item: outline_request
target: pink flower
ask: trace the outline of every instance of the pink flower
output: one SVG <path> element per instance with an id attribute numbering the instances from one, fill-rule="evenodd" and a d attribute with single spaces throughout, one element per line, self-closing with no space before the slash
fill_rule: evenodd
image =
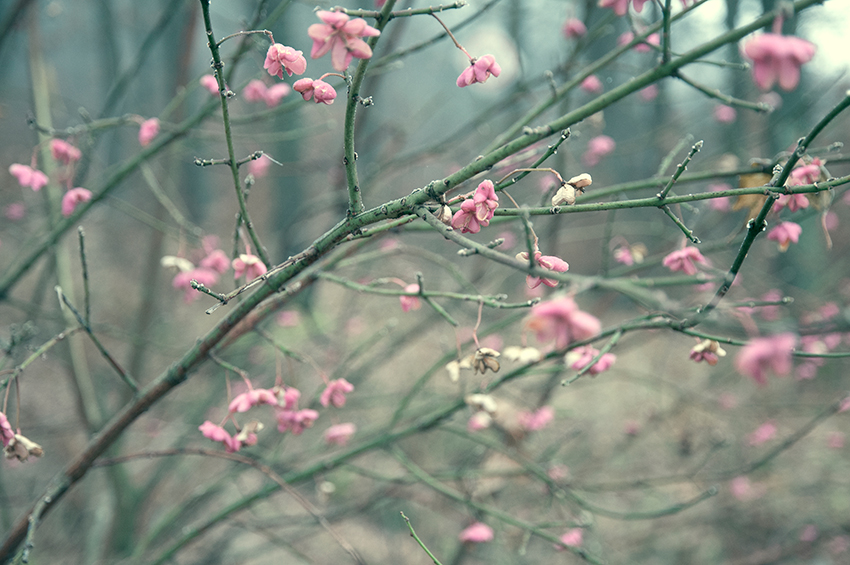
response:
<path id="1" fill-rule="evenodd" d="M 372 51 L 369 45 L 360 38 L 380 35 L 380 31 L 370 26 L 361 18 L 350 19 L 348 15 L 340 12 L 320 11 L 316 14 L 324 23 L 311 25 L 308 29 L 308 35 L 313 41 L 311 56 L 315 60 L 330 52 L 332 65 L 335 70 L 342 71 L 348 68 L 352 58 L 367 59 L 372 58 Z"/>
<path id="2" fill-rule="evenodd" d="M 742 374 L 751 378 L 759 385 L 765 385 L 767 381 L 767 371 L 771 371 L 778 376 L 784 376 L 790 373 L 792 364 L 791 355 L 797 341 L 796 336 L 790 333 L 784 333 L 766 337 L 752 339 L 739 353 L 735 360 L 736 369 Z"/>
<path id="3" fill-rule="evenodd" d="M 764 489 L 754 487 L 748 477 L 744 476 L 740 476 L 730 480 L 730 491 L 735 498 L 741 501 L 749 501 L 761 497 L 764 493 Z"/>
<path id="4" fill-rule="evenodd" d="M 248 280 L 252 280 L 266 273 L 267 269 L 263 262 L 257 257 L 252 254 L 249 253 L 245 254 L 240 254 L 238 258 L 234 259 L 231 264 L 235 272 L 233 278 L 238 279 L 245 275 Z"/>
<path id="5" fill-rule="evenodd" d="M 492 416 L 485 411 L 479 410 L 472 415 L 468 421 L 467 426 L 467 430 L 471 432 L 476 432 L 489 427 L 492 423 Z"/>
<path id="6" fill-rule="evenodd" d="M 265 177 L 272 162 L 265 154 L 258 159 L 251 160 L 248 164 L 248 168 L 249 174 L 253 175 L 257 179 Z"/>
<path id="7" fill-rule="evenodd" d="M 600 79 L 595 75 L 590 75 L 582 81 L 580 86 L 583 90 L 589 93 L 593 93 L 597 94 L 602 92 L 604 89 L 603 85 Z"/>
<path id="8" fill-rule="evenodd" d="M 61 139 L 52 139 L 50 143 L 51 153 L 54 159 L 66 165 L 79 160 L 82 155 L 80 150 L 72 145 Z"/>
<path id="9" fill-rule="evenodd" d="M 778 243 L 780 252 L 785 252 L 791 243 L 797 243 L 802 230 L 801 226 L 793 222 L 784 221 L 780 223 L 768 232 L 767 238 Z"/>
<path id="10" fill-rule="evenodd" d="M 283 407 L 284 410 L 292 411 L 296 409 L 301 394 L 299 390 L 293 387 L 285 387 L 282 389 L 277 388 L 278 404 Z"/>
<path id="11" fill-rule="evenodd" d="M 220 274 L 222 274 L 230 268 L 230 260 L 222 249 L 213 249 L 200 263 L 200 267 L 212 270 Z"/>
<path id="12" fill-rule="evenodd" d="M 622 16 L 626 14 L 628 10 L 630 0 L 600 0 L 599 7 L 612 9 L 617 16 Z M 641 12 L 644 4 L 648 0 L 633 0 L 635 12 Z"/>
<path id="13" fill-rule="evenodd" d="M 498 200 L 493 183 L 489 180 L 484 180 L 477 187 L 472 200 L 466 200 L 461 204 L 461 208 L 454 215 L 451 222 L 452 229 L 461 229 L 462 233 L 478 233 L 481 226 L 487 227 L 498 205 Z"/>
<path id="14" fill-rule="evenodd" d="M 587 33 L 587 29 L 584 23 L 580 20 L 576 18 L 569 18 L 564 24 L 562 30 L 564 34 L 567 38 L 578 38 L 583 36 Z"/>
<path id="15" fill-rule="evenodd" d="M 219 279 L 218 273 L 208 268 L 196 268 L 191 270 L 178 273 L 172 281 L 172 287 L 185 290 L 184 301 L 188 303 L 196 299 L 200 294 L 191 287 L 191 281 L 193 280 L 209 288 L 215 285 Z"/>
<path id="16" fill-rule="evenodd" d="M 717 122 L 726 124 L 734 122 L 737 117 L 737 113 L 735 109 L 729 106 L 721 104 L 719 104 L 714 107 L 713 116 Z"/>
<path id="17" fill-rule="evenodd" d="M 160 126 L 159 120 L 156 118 L 151 118 L 141 123 L 138 137 L 139 142 L 142 147 L 149 145 L 159 132 Z"/>
<path id="18" fill-rule="evenodd" d="M 526 411 L 520 412 L 518 416 L 519 420 L 519 424 L 525 431 L 536 431 L 544 428 L 554 419 L 554 409 L 550 406 L 543 406 L 533 413 Z"/>
<path id="19" fill-rule="evenodd" d="M 418 310 L 421 306 L 421 304 L 419 296 L 399 296 L 399 298 L 403 312 L 408 312 L 411 310 Z M 404 287 L 404 292 L 419 292 L 419 285 L 414 283 Z"/>
<path id="20" fill-rule="evenodd" d="M 616 144 L 611 137 L 604 135 L 593 137 L 588 143 L 587 149 L 581 158 L 586 167 L 592 167 L 599 163 L 602 157 L 611 153 L 615 150 Z"/>
<path id="21" fill-rule="evenodd" d="M 491 527 L 481 522 L 476 522 L 463 530 L 459 535 L 459 540 L 464 543 L 482 543 L 492 541 L 494 537 L 494 533 Z"/>
<path id="22" fill-rule="evenodd" d="M 662 264 L 672 271 L 682 271 L 688 275 L 695 275 L 697 272 L 697 268 L 694 263 L 698 263 L 708 265 L 708 260 L 704 258 L 697 248 L 690 246 L 673 252 L 667 255 L 663 260 Z"/>
<path id="23" fill-rule="evenodd" d="M 7 205 L 4 210 L 4 214 L 7 219 L 11 221 L 16 221 L 20 220 L 24 218 L 26 214 L 26 208 L 23 202 L 15 202 Z"/>
<path id="24" fill-rule="evenodd" d="M 306 60 L 303 55 L 303 52 L 283 45 L 278 43 L 273 43 L 269 48 L 264 63 L 264 69 L 267 69 L 270 75 L 277 76 L 282 79 L 284 70 L 289 77 L 294 73 L 300 75 L 306 71 Z"/>
<path id="25" fill-rule="evenodd" d="M 38 191 L 49 182 L 47 175 L 38 170 L 25 165 L 15 163 L 9 167 L 9 171 L 18 181 L 21 186 L 26 187 L 30 187 L 34 191 Z"/>
<path id="26" fill-rule="evenodd" d="M 616 248 L 613 254 L 615 261 L 624 265 L 631 266 L 635 263 L 633 255 L 630 247 L 626 245 L 623 245 Z"/>
<path id="27" fill-rule="evenodd" d="M 697 345 L 692 348 L 689 354 L 689 358 L 696 362 L 704 361 L 711 366 L 715 366 L 718 362 L 720 357 L 726 356 L 726 352 L 722 349 L 717 341 L 708 339 L 700 340 Z"/>
<path id="28" fill-rule="evenodd" d="M 465 69 L 459 76 L 456 82 L 458 87 L 465 87 L 475 83 L 484 83 L 491 75 L 497 77 L 501 74 L 501 69 L 493 56 L 488 54 L 479 58 L 470 60 L 470 66 Z"/>
<path id="29" fill-rule="evenodd" d="M 246 412 L 253 407 L 264 404 L 278 405 L 278 400 L 276 395 L 269 389 L 253 389 L 238 395 L 231 401 L 228 410 L 232 413 L 237 412 L 239 413 Z"/>
<path id="30" fill-rule="evenodd" d="M 2 442 L 3 447 L 6 447 L 12 439 L 14 439 L 15 434 L 5 414 L 0 411 L 0 442 Z"/>
<path id="31" fill-rule="evenodd" d="M 559 538 L 562 544 L 569 547 L 577 547 L 581 546 L 583 539 L 583 528 L 574 528 L 569 530 Z M 563 550 L 563 547 L 558 546 L 559 550 Z"/>
<path id="32" fill-rule="evenodd" d="M 278 424 L 278 431 L 282 433 L 287 431 L 291 431 L 293 435 L 300 435 L 306 429 L 311 427 L 319 415 L 315 410 L 309 409 L 304 409 L 297 411 L 286 410 L 278 410 L 276 417 Z"/>
<path id="33" fill-rule="evenodd" d="M 587 339 L 601 332 L 601 323 L 597 318 L 586 312 L 580 310 L 572 298 L 568 297 L 562 297 L 557 299 L 540 303 L 532 307 L 530 316 L 526 325 L 530 330 L 535 332 L 538 340 L 542 342 L 554 339 L 557 348 L 564 348 L 573 342 Z"/>
<path id="34" fill-rule="evenodd" d="M 791 186 L 813 184 L 820 178 L 822 161 L 819 159 L 815 158 L 808 164 L 795 167 L 790 174 L 786 185 Z M 805 196 L 801 194 L 800 196 Z"/>
<path id="35" fill-rule="evenodd" d="M 345 446 L 351 437 L 356 431 L 356 425 L 352 423 L 345 423 L 332 426 L 325 431 L 324 436 L 325 442 L 329 444 L 333 444 L 341 446 Z"/>
<path id="36" fill-rule="evenodd" d="M 246 101 L 251 102 L 265 101 L 266 92 L 268 89 L 266 85 L 260 80 L 254 79 L 247 84 L 242 93 Z"/>
<path id="37" fill-rule="evenodd" d="M 795 89 L 799 82 L 801 66 L 812 59 L 816 51 L 815 45 L 801 38 L 770 33 L 765 33 L 750 39 L 743 47 L 743 53 L 753 61 L 753 80 L 761 90 L 770 90 L 777 81 L 782 89 L 789 91 Z"/>
<path id="38" fill-rule="evenodd" d="M 777 427 L 773 420 L 769 420 L 763 424 L 753 432 L 749 436 L 748 442 L 750 446 L 758 446 L 770 440 L 776 435 Z"/>
<path id="39" fill-rule="evenodd" d="M 207 74 L 202 76 L 199 80 L 200 85 L 207 90 L 213 95 L 219 95 L 219 87 L 215 75 Z"/>
<path id="40" fill-rule="evenodd" d="M 67 191 L 63 196 L 61 203 L 61 212 L 63 216 L 67 217 L 73 214 L 77 205 L 81 203 L 90 201 L 92 197 L 92 193 L 87 189 L 78 187 Z"/>
<path id="41" fill-rule="evenodd" d="M 727 212 L 730 208 L 729 197 L 724 197 L 722 198 L 714 198 L 708 201 L 708 206 L 714 210 L 721 212 Z M 729 190 L 733 188 L 727 183 L 716 183 L 708 185 L 709 191 L 714 192 Z"/>
<path id="42" fill-rule="evenodd" d="M 225 446 L 227 452 L 230 453 L 238 451 L 241 447 L 241 442 L 233 437 L 223 428 L 207 420 L 199 428 L 199 429 L 205 437 L 213 441 L 220 442 Z"/>
<path id="43" fill-rule="evenodd" d="M 574 349 L 567 353 L 565 360 L 567 366 L 577 371 L 582 371 L 587 367 L 600 352 L 591 346 L 585 346 Z M 616 356 L 611 353 L 605 353 L 588 370 L 592 377 L 610 369 L 616 360 Z"/>
<path id="44" fill-rule="evenodd" d="M 264 98 L 267 107 L 271 108 L 277 106 L 283 98 L 287 96 L 291 92 L 292 88 L 286 83 L 278 83 L 268 88 L 265 93 Z"/>
<path id="45" fill-rule="evenodd" d="M 772 210 L 778 213 L 782 208 L 787 207 L 789 211 L 794 212 L 798 210 L 807 208 L 809 205 L 809 199 L 803 194 L 782 194 L 774 203 Z M 789 184 L 792 179 L 789 178 Z"/>
<path id="46" fill-rule="evenodd" d="M 566 272 L 569 268 L 568 263 L 555 256 L 544 256 L 541 252 L 536 251 L 534 257 L 535 260 L 541 268 L 555 272 Z M 553 279 L 543 278 L 531 275 L 527 275 L 526 280 L 527 286 L 532 289 L 537 288 L 541 283 L 553 288 L 559 284 L 559 281 Z M 516 256 L 518 260 L 528 262 L 528 252 L 521 252 Z"/>
<path id="47" fill-rule="evenodd" d="M 321 80 L 314 80 L 307 78 L 296 81 L 292 88 L 301 94 L 304 100 L 309 100 L 314 97 L 315 103 L 323 103 L 327 105 L 332 104 L 337 95 L 336 91 L 327 83 Z"/>
<path id="48" fill-rule="evenodd" d="M 332 403 L 335 407 L 340 408 L 344 406 L 346 401 L 346 394 L 354 391 L 354 386 L 343 378 L 330 381 L 320 397 L 320 403 L 325 407 Z"/>

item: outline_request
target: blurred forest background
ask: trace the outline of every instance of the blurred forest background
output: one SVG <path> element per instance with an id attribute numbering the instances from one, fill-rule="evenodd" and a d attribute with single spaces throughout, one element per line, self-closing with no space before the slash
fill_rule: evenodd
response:
<path id="1" fill-rule="evenodd" d="M 231 365 L 246 371 L 255 387 L 271 388 L 277 377 L 302 391 L 301 406 L 319 409 L 318 421 L 300 436 L 281 435 L 268 422 L 257 444 L 238 453 L 272 468 L 323 521 L 254 466 L 186 452 L 98 465 L 46 516 L 36 535 L 32 563 L 355 563 L 347 544 L 367 563 L 428 563 L 399 514 L 409 517 L 418 535 L 442 563 L 850 563 L 850 460 L 844 440 L 850 415 L 822 413 L 848 393 L 845 358 L 824 359 L 761 387 L 735 370 L 736 344 L 715 367 L 687 359 L 695 338 L 662 329 L 624 334 L 612 351 L 618 359 L 608 372 L 560 386 L 576 373 L 557 360 L 541 363 L 492 392 L 499 408 L 493 427 L 475 432 L 466 425 L 474 410 L 455 405 L 499 376 L 464 373 L 453 383 L 444 365 L 472 351 L 473 326 L 483 346 L 533 345 L 548 350 L 527 328 L 528 309 L 480 308 L 474 300 L 436 299 L 459 327 L 428 305 L 405 313 L 396 296 L 357 291 L 354 284 L 424 281 L 425 290 L 506 296 L 510 304 L 569 293 L 606 328 L 658 312 L 629 294 L 572 283 L 530 290 L 523 273 L 477 256 L 459 257 L 456 246 L 417 221 L 345 244 L 324 271 L 256 327 L 237 339 L 131 425 L 103 457 L 197 448 L 225 451 L 202 436 L 197 426 L 225 417 L 229 398 L 245 390 Z M 58 223 L 59 182 L 35 193 L 4 172 L 13 163 L 48 162 L 47 143 L 33 124 L 72 142 L 84 152 L 72 184 L 95 191 L 140 156 L 139 120 L 159 117 L 162 139 L 208 107 L 204 118 L 139 164 L 0 295 L 0 392 L 11 391 L 6 412 L 26 436 L 44 446 L 43 458 L 0 463 L 0 532 L 9 532 L 57 474 L 134 394 L 82 332 L 66 338 L 27 366 L 13 388 L 4 379 L 48 340 L 78 323 L 57 301 L 56 284 L 79 310 L 85 302 L 77 227 L 84 228 L 92 329 L 106 350 L 143 386 L 170 367 L 234 307 L 228 304 L 206 315 L 215 299 L 174 288 L 164 256 L 201 259 L 205 243 L 234 255 L 236 200 L 227 166 L 197 166 L 195 160 L 227 159 L 219 101 L 198 82 L 211 71 L 200 2 L 194 0 L 13 0 L 0 5 L 0 277 L 9 276 Z M 470 163 L 534 105 L 616 47 L 621 34 L 661 20 L 659 4 L 621 18 L 594 3 L 560 0 L 474 0 L 439 15 L 470 54 L 494 54 L 503 74 L 460 90 L 454 82 L 468 62 L 428 15 L 393 19 L 383 31 L 360 93 L 375 103 L 357 109 L 356 162 L 367 209 L 447 176 Z M 771 114 L 736 107 L 735 117 L 718 120 L 717 101 L 674 77 L 628 96 L 570 128 L 570 137 L 546 163 L 566 179 L 587 171 L 594 178 L 585 200 L 608 188 L 606 201 L 654 196 L 698 139 L 705 142 L 674 189 L 677 194 L 708 192 L 721 182 L 737 188 L 753 159 L 769 161 L 795 145 L 850 90 L 850 1 L 831 0 L 785 19 L 783 33 L 806 38 L 819 48 L 794 91 L 759 92 L 736 41 L 705 58 L 731 65 L 692 64 L 680 74 L 737 99 L 773 104 Z M 340 95 L 332 106 L 307 103 L 294 91 L 272 108 L 240 95 L 249 81 L 281 82 L 262 68 L 269 40 L 259 33 L 222 44 L 225 72 L 240 59 L 228 86 L 236 156 L 262 151 L 278 163 L 256 173 L 247 202 L 274 265 L 300 252 L 347 215 L 348 193 L 342 156 L 345 85 L 330 77 Z M 531 217 L 543 252 L 569 261 L 571 274 L 625 281 L 670 311 L 708 302 L 738 251 L 748 213 L 704 200 L 676 209 L 713 265 L 696 277 L 671 277 L 661 258 L 682 245 L 682 231 L 652 207 Z M 823 307 L 838 307 L 830 332 L 850 332 L 849 201 L 838 187 L 828 219 L 833 247 L 826 247 L 819 212 L 812 207 L 793 214 L 803 234 L 785 253 L 759 237 L 709 333 L 739 340 L 824 324 Z M 270 29 L 278 42 L 304 51 L 312 79 L 332 70 L 329 58 L 311 59 L 308 27 L 328 2 L 213 0 L 210 13 L 217 39 L 245 29 Z M 708 0 L 672 25 L 673 51 L 681 54 L 778 7 L 772 0 Z M 657 65 L 659 53 L 630 50 L 597 72 L 603 92 L 574 89 L 529 125 L 535 128 L 608 92 Z M 835 178 L 850 173 L 845 152 L 850 123 L 843 113 L 819 135 L 813 149 Z M 513 255 L 526 249 L 523 222 L 498 215 L 477 241 L 505 238 L 499 249 Z M 507 190 L 523 205 L 546 206 L 556 179 L 536 173 Z M 557 134 L 463 186 L 458 194 L 527 164 L 557 140 Z M 355 385 L 343 408 L 321 408 L 322 376 Z M 771 292 L 792 299 L 768 320 L 761 310 L 735 308 Z M 591 166 L 582 161 L 590 139 L 603 134 L 617 141 L 614 151 Z M 552 406 L 555 419 L 540 431 L 522 430 L 521 413 Z M 473 522 L 486 522 L 496 533 L 489 543 L 463 543 L 457 535 Z M 327 445 L 323 431 L 345 421 L 358 427 L 346 446 Z M 644 263 L 626 267 L 614 261 L 615 248 L 645 245 Z M 558 552 L 552 541 L 575 527 L 584 531 L 580 550 Z M 566 38 L 562 27 L 569 18 L 580 18 L 589 30 L 583 38 Z M 767 422 L 777 433 L 762 444 L 751 435 Z M 237 288 L 225 273 L 213 291 Z M 502 355 L 502 373 L 521 366 Z M 370 0 L 343 6 L 375 10 Z M 850 350 L 846 333 L 834 351 Z M 429 6 L 412 0 L 395 8 Z"/>

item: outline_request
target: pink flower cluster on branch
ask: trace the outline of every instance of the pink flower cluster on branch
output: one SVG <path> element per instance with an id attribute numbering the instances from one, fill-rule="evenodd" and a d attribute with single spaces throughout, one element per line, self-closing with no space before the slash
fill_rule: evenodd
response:
<path id="1" fill-rule="evenodd" d="M 743 375 L 748 376 L 760 385 L 766 385 L 768 371 L 778 376 L 785 376 L 790 373 L 792 365 L 792 353 L 798 338 L 792 333 L 780 333 L 772 336 L 752 339 L 739 353 L 735 360 L 735 368 Z"/>
<path id="2" fill-rule="evenodd" d="M 470 59 L 470 64 L 459 76 L 457 80 L 457 86 L 462 88 L 475 83 L 484 83 L 491 75 L 497 77 L 501 74 L 501 68 L 495 60 L 493 56 L 488 54 L 478 58 L 474 58 Z"/>
<path id="3" fill-rule="evenodd" d="M 782 89 L 788 91 L 794 90 L 799 83 L 801 66 L 812 59 L 816 51 L 815 45 L 801 38 L 773 33 L 766 33 L 757 36 L 746 42 L 743 47 L 743 53 L 753 61 L 753 80 L 761 90 L 769 90 L 778 82 Z"/>
<path id="4" fill-rule="evenodd" d="M 282 79 L 285 71 L 289 77 L 294 74 L 301 75 L 306 71 L 306 60 L 303 55 L 303 52 L 278 43 L 273 43 L 268 49 L 264 63 L 264 68 L 273 76 L 277 76 Z"/>
<path id="5" fill-rule="evenodd" d="M 556 347 L 560 349 L 566 347 L 573 342 L 587 339 L 596 335 L 601 331 L 601 324 L 598 318 L 586 312 L 582 311 L 571 297 L 564 297 L 540 303 L 532 307 L 530 316 L 526 323 L 527 328 L 536 333 L 538 341 L 545 342 L 554 339 Z"/>
<path id="6" fill-rule="evenodd" d="M 664 257 L 662 264 L 672 271 L 682 271 L 688 275 L 695 275 L 698 271 L 695 263 L 708 265 L 709 261 L 703 256 L 697 248 L 688 245 L 687 247 L 673 252 Z"/>
<path id="7" fill-rule="evenodd" d="M 493 183 L 488 179 L 480 183 L 475 192 L 472 200 L 465 200 L 461 205 L 460 210 L 455 213 L 451 221 L 452 228 L 461 229 L 461 233 L 478 233 L 481 227 L 487 227 L 494 214 L 495 210 L 498 206 L 498 200 Z"/>
<path id="8" fill-rule="evenodd" d="M 569 268 L 569 264 L 558 257 L 554 256 L 545 256 L 539 251 L 535 251 L 534 255 L 534 259 L 541 268 L 555 272 L 566 272 Z M 554 288 L 559 284 L 558 280 L 543 278 L 527 274 L 526 281 L 527 286 L 532 289 L 537 288 L 541 283 L 547 286 Z M 529 258 L 528 252 L 522 252 L 516 255 L 516 258 L 521 261 L 528 262 Z"/>
<path id="9" fill-rule="evenodd" d="M 320 79 L 315 80 L 308 78 L 304 78 L 294 82 L 293 89 L 300 93 L 305 101 L 309 101 L 312 97 L 316 103 L 322 103 L 329 105 L 333 103 L 337 95 L 335 89 L 329 84 Z"/>
<path id="10" fill-rule="evenodd" d="M 49 180 L 46 174 L 39 170 L 26 165 L 16 163 L 9 166 L 9 172 L 17 179 L 19 184 L 23 187 L 28 187 L 37 192 L 43 187 L 48 184 Z"/>
<path id="11" fill-rule="evenodd" d="M 352 58 L 367 59 L 372 57 L 371 47 L 361 38 L 381 35 L 380 31 L 370 26 L 361 18 L 350 19 L 348 15 L 341 12 L 326 11 L 322 10 L 316 14 L 323 23 L 311 25 L 308 29 L 308 34 L 313 41 L 311 53 L 311 58 L 316 59 L 321 57 L 330 52 L 332 65 L 335 70 L 342 71 L 348 68 Z"/>

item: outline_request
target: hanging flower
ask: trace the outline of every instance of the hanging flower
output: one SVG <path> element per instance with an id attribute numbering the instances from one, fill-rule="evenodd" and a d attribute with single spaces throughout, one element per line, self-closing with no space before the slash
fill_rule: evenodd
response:
<path id="1" fill-rule="evenodd" d="M 313 41 L 311 53 L 311 58 L 316 59 L 321 57 L 330 52 L 332 65 L 335 70 L 342 71 L 348 68 L 352 58 L 367 59 L 372 57 L 371 47 L 361 38 L 381 35 L 380 31 L 370 26 L 361 18 L 350 19 L 348 15 L 341 12 L 326 11 L 322 10 L 316 14 L 323 23 L 309 25 L 308 34 Z"/>

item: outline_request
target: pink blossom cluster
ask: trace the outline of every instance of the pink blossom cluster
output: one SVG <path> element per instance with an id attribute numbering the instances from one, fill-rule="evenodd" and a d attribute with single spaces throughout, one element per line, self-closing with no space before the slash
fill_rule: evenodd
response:
<path id="1" fill-rule="evenodd" d="M 556 256 L 545 256 L 539 251 L 535 251 L 534 255 L 534 259 L 540 268 L 555 272 L 566 272 L 569 268 L 569 264 Z M 540 277 L 532 275 L 527 275 L 526 280 L 527 286 L 532 289 L 537 288 L 541 283 L 547 286 L 554 288 L 559 284 L 558 280 Z M 529 257 L 527 252 L 521 252 L 515 257 L 521 261 L 528 262 Z"/>
<path id="2" fill-rule="evenodd" d="M 59 164 L 64 166 L 65 170 L 60 173 L 59 180 L 67 180 L 69 187 L 63 196 L 61 203 L 61 214 L 66 217 L 72 215 L 78 205 L 91 200 L 92 194 L 89 190 L 81 187 L 69 188 L 76 162 L 82 157 L 81 151 L 67 141 L 59 139 L 52 139 L 50 143 L 51 156 Z M 45 173 L 37 169 L 34 162 L 32 166 L 15 163 L 9 166 L 9 171 L 17 180 L 22 187 L 30 188 L 34 191 L 38 191 L 49 183 L 49 178 Z"/>
<path id="3" fill-rule="evenodd" d="M 698 271 L 695 263 L 709 265 L 709 261 L 703 256 L 696 247 L 688 246 L 673 252 L 664 257 L 662 264 L 672 271 L 682 271 L 688 275 L 695 275 Z"/>
<path id="4" fill-rule="evenodd" d="M 320 79 L 315 80 L 308 78 L 304 78 L 294 82 L 293 89 L 300 93 L 304 100 L 308 101 L 312 98 L 317 104 L 322 103 L 327 105 L 331 105 L 335 99 L 337 95 L 336 91 L 331 85 Z"/>
<path id="5" fill-rule="evenodd" d="M 583 534 L 584 530 L 581 528 L 572 528 L 562 535 L 559 540 L 564 546 L 571 547 L 578 547 L 582 545 L 583 541 Z M 560 546 L 556 546 L 556 550 L 563 551 L 564 547 Z"/>
<path id="6" fill-rule="evenodd" d="M 341 379 L 331 380 L 327 385 L 320 397 L 320 402 L 322 406 L 327 407 L 330 405 L 340 408 L 344 406 L 346 401 L 346 394 L 350 393 L 354 390 L 354 386 L 342 377 Z"/>
<path id="7" fill-rule="evenodd" d="M 290 47 L 277 43 L 273 43 L 268 49 L 264 63 L 264 67 L 271 76 L 276 76 L 282 79 L 285 71 L 289 77 L 294 74 L 301 75 L 306 71 L 306 60 L 303 56 L 302 51 L 296 50 Z"/>
<path id="8" fill-rule="evenodd" d="M 260 258 L 252 254 L 248 251 L 247 253 L 241 254 L 232 261 L 231 265 L 234 270 L 234 278 L 238 279 L 245 275 L 248 281 L 253 280 L 261 276 L 267 272 L 267 268 Z"/>
<path id="9" fill-rule="evenodd" d="M 270 108 L 277 106 L 283 98 L 291 92 L 292 88 L 287 84 L 281 82 L 269 87 L 261 80 L 256 79 L 249 82 L 243 90 L 243 95 L 246 101 L 251 102 L 263 102 Z"/>
<path id="10" fill-rule="evenodd" d="M 495 210 L 498 206 L 498 200 L 493 183 L 488 179 L 480 183 L 475 192 L 472 200 L 465 200 L 452 218 L 451 225 L 453 229 L 460 229 L 462 233 L 478 233 L 481 227 L 487 227 L 494 214 Z"/>
<path id="11" fill-rule="evenodd" d="M 481 522 L 475 522 L 459 533 L 459 541 L 466 543 L 482 543 L 492 541 L 494 537 L 494 533 L 491 527 Z"/>
<path id="12" fill-rule="evenodd" d="M 324 439 L 326 443 L 332 445 L 345 446 L 353 435 L 356 433 L 357 428 L 355 424 L 351 423 L 344 423 L 333 425 L 324 432 Z"/>
<path id="13" fill-rule="evenodd" d="M 230 261 L 223 250 L 216 248 L 216 237 L 208 237 L 203 240 L 204 253 L 197 266 L 191 261 L 184 258 L 167 256 L 162 259 L 163 266 L 177 268 L 179 272 L 172 280 L 172 287 L 185 290 L 184 299 L 188 303 L 198 297 L 198 293 L 191 288 L 191 281 L 195 280 L 199 283 L 209 288 L 218 283 L 221 274 L 225 273 L 230 267 Z"/>
<path id="14" fill-rule="evenodd" d="M 348 68 L 352 58 L 367 59 L 372 57 L 371 47 L 361 38 L 381 35 L 380 31 L 370 26 L 361 18 L 350 19 L 348 15 L 341 12 L 326 11 L 322 10 L 316 14 L 323 23 L 309 26 L 308 35 L 313 41 L 311 53 L 311 58 L 316 59 L 321 57 L 330 52 L 332 65 L 335 70 L 342 71 Z"/>
<path id="15" fill-rule="evenodd" d="M 746 42 L 743 47 L 743 53 L 753 61 L 753 80 L 761 90 L 769 90 L 778 82 L 782 89 L 788 91 L 794 90 L 799 83 L 801 66 L 812 59 L 816 51 L 815 45 L 803 39 L 792 36 L 785 36 L 775 33 L 766 33 L 757 36 Z"/>
<path id="16" fill-rule="evenodd" d="M 568 352 L 565 358 L 567 366 L 576 371 L 583 371 L 596 357 L 600 355 L 600 351 L 590 346 L 583 346 Z M 616 356 L 611 353 L 604 353 L 587 371 L 590 375 L 594 376 L 610 369 L 616 360 Z"/>
<path id="17" fill-rule="evenodd" d="M 792 352 L 797 342 L 797 337 L 791 333 L 782 333 L 766 337 L 754 338 L 740 351 L 735 360 L 735 366 L 738 372 L 753 379 L 758 385 L 767 385 L 767 373 L 771 372 L 778 376 L 784 376 L 790 373 L 792 365 Z"/>
<path id="18" fill-rule="evenodd" d="M 488 54 L 478 58 L 474 58 L 470 59 L 470 64 L 459 76 L 456 82 L 457 86 L 462 88 L 475 83 L 484 83 L 491 75 L 497 77 L 501 74 L 501 68 L 495 60 L 493 56 Z"/>
<path id="19" fill-rule="evenodd" d="M 532 307 L 530 315 L 526 323 L 527 328 L 536 333 L 537 341 L 546 342 L 555 339 L 555 347 L 561 349 L 576 341 L 585 340 L 598 334 L 601 330 L 601 322 L 594 316 L 581 310 L 571 297 L 567 296 L 540 303 Z"/>
<path id="20" fill-rule="evenodd" d="M 802 227 L 798 224 L 788 221 L 783 221 L 769 231 L 767 237 L 770 240 L 778 242 L 779 252 L 785 252 L 792 243 L 797 243 L 800 235 L 802 231 Z"/>

